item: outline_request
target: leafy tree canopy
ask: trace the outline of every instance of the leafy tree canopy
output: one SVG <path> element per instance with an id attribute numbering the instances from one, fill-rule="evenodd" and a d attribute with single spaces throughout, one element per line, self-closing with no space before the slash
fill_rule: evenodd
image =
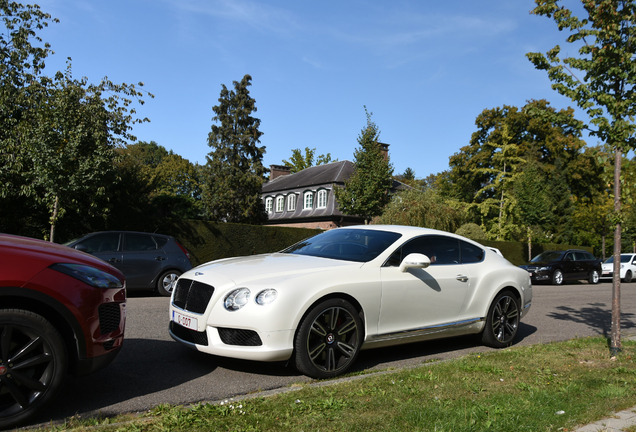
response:
<path id="1" fill-rule="evenodd" d="M 359 145 L 354 154 L 354 162 L 355 168 L 353 174 L 345 183 L 344 188 L 335 188 L 334 192 L 340 211 L 345 214 L 362 216 L 369 219 L 375 216 L 379 216 L 385 206 L 390 200 L 389 192 L 392 186 L 392 181 L 393 168 L 389 161 L 388 156 L 384 154 L 378 141 L 379 137 L 379 131 L 376 125 L 371 119 L 372 113 L 367 112 L 367 126 L 361 131 L 358 141 Z"/>
<path id="2" fill-rule="evenodd" d="M 209 216 L 212 220 L 240 223 L 263 223 L 267 218 L 260 197 L 260 191 L 267 171 L 262 162 L 266 147 L 258 145 L 262 134 L 259 129 L 261 120 L 251 116 L 256 110 L 255 100 L 250 96 L 248 88 L 251 84 L 251 76 L 246 74 L 240 82 L 234 81 L 234 90 L 228 90 L 223 83 L 219 99 L 219 104 L 213 107 L 214 114 L 213 121 L 220 124 L 214 124 L 208 138 L 208 144 L 212 149 L 207 158 L 207 163 L 204 173 L 202 198 Z"/>
<path id="3" fill-rule="evenodd" d="M 338 161 L 336 160 L 338 159 L 332 160 L 330 153 L 320 155 L 315 159 L 316 148 L 311 149 L 308 147 L 305 148 L 305 154 L 303 155 L 300 149 L 292 149 L 292 155 L 289 160 L 284 160 L 282 161 L 284 165 L 291 168 L 291 172 L 292 174 L 303 170 L 312 166 L 325 164 Z"/>

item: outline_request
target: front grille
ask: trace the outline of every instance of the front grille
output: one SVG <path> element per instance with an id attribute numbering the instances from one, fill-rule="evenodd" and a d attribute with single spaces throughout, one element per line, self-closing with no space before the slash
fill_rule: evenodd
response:
<path id="1" fill-rule="evenodd" d="M 186 328 L 174 322 L 170 322 L 170 331 L 178 338 L 187 342 L 199 345 L 208 346 L 207 332 L 199 332 L 192 330 Z"/>
<path id="2" fill-rule="evenodd" d="M 115 340 L 111 340 L 104 343 L 103 346 L 105 350 L 108 350 L 112 349 L 115 342 Z"/>
<path id="3" fill-rule="evenodd" d="M 109 333 L 118 329 L 120 324 L 121 316 L 121 311 L 119 303 L 106 303 L 99 305 L 98 309 L 99 323 L 100 331 L 102 335 Z"/>
<path id="4" fill-rule="evenodd" d="M 200 282 L 181 278 L 176 283 L 173 305 L 187 311 L 200 314 L 204 312 L 214 292 L 214 287 Z"/>
<path id="5" fill-rule="evenodd" d="M 238 329 L 224 328 L 218 328 L 219 335 L 223 343 L 228 345 L 249 346 L 261 346 L 262 342 L 258 334 L 251 330 Z"/>

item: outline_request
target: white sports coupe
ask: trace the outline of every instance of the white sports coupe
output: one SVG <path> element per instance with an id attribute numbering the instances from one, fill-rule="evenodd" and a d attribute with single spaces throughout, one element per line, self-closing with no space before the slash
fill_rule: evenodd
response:
<path id="1" fill-rule="evenodd" d="M 521 318 L 527 314 L 531 306 L 532 288 L 528 272 L 517 267 L 489 248 L 457 235 L 431 229 L 402 226 L 365 225 L 335 229 L 318 234 L 277 253 L 222 259 L 199 266 L 181 275 L 171 297 L 169 331 L 173 339 L 196 350 L 219 356 L 261 361 L 292 361 L 300 372 L 313 378 L 327 378 L 342 374 L 353 364 L 360 350 L 465 334 L 479 334 L 486 345 L 499 348 L 509 346 L 517 333 Z"/>

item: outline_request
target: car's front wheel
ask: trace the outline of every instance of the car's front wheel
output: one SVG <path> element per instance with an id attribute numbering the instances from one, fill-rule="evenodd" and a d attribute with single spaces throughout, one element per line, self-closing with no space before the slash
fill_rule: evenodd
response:
<path id="1" fill-rule="evenodd" d="M 598 271 L 598 270 L 595 269 L 591 271 L 591 272 L 588 280 L 590 284 L 598 284 L 600 280 L 600 275 Z"/>
<path id="2" fill-rule="evenodd" d="M 30 311 L 15 309 L 0 310 L 0 429 L 10 428 L 26 420 L 32 416 L 52 398 L 62 385 L 67 372 L 68 362 L 66 347 L 62 338 L 56 329 L 43 317 Z"/>
<path id="3" fill-rule="evenodd" d="M 623 281 L 624 283 L 628 283 L 632 282 L 633 276 L 631 271 L 629 270 L 628 270 L 625 275 L 625 277 Z"/>
<path id="4" fill-rule="evenodd" d="M 560 285 L 563 284 L 564 279 L 562 271 L 558 269 L 556 269 L 553 274 L 552 279 L 552 284 L 556 285 Z"/>
<path id="5" fill-rule="evenodd" d="M 520 310 L 518 302 L 515 296 L 509 291 L 502 291 L 494 300 L 489 309 L 485 327 L 482 334 L 482 340 L 485 345 L 497 348 L 502 348 L 510 345 L 517 333 L 520 320 Z"/>
<path id="6" fill-rule="evenodd" d="M 173 290 L 176 285 L 177 279 L 182 273 L 176 270 L 171 270 L 166 272 L 161 275 L 157 282 L 157 291 L 160 295 L 165 296 L 171 296 Z"/>
<path id="7" fill-rule="evenodd" d="M 363 335 L 362 321 L 356 309 L 348 302 L 342 299 L 329 299 L 313 307 L 300 324 L 294 343 L 296 368 L 302 373 L 313 378 L 323 379 L 337 376 L 345 372 L 356 359 L 361 346 Z"/>

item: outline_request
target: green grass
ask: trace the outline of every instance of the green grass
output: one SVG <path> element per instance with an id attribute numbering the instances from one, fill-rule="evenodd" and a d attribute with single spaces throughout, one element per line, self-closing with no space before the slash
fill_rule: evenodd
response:
<path id="1" fill-rule="evenodd" d="M 141 417 L 108 419 L 69 419 L 64 425 L 52 426 L 46 430 L 152 431 L 389 431 L 573 431 L 576 427 L 607 417 L 613 412 L 636 406 L 636 342 L 623 341 L 623 350 L 615 360 L 610 359 L 607 339 L 585 338 L 558 343 L 512 348 L 481 354 L 473 354 L 456 360 L 423 364 L 417 367 L 323 386 L 301 385 L 298 390 L 267 397 L 256 397 L 213 404 L 198 404 L 190 407 L 162 405 Z"/>

